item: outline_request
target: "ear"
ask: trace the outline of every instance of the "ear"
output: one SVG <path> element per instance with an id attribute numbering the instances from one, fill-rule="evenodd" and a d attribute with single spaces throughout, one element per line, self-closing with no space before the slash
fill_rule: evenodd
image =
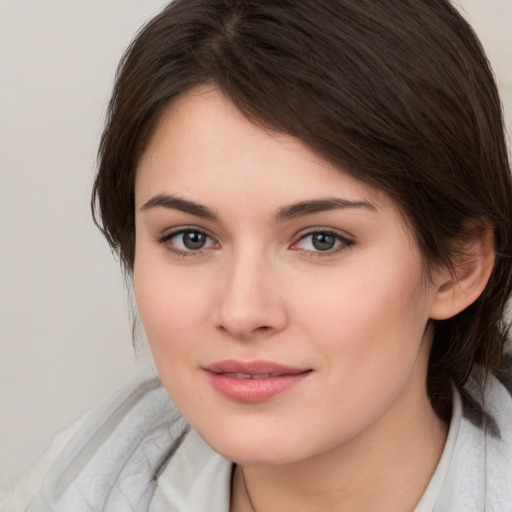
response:
<path id="1" fill-rule="evenodd" d="M 453 269 L 445 269 L 436 271 L 432 277 L 437 290 L 430 311 L 430 318 L 436 320 L 444 320 L 452 317 L 462 311 L 476 300 L 483 291 L 489 279 L 494 266 L 494 233 L 492 227 L 486 226 L 478 226 L 471 229 L 460 244 L 454 258 Z"/>

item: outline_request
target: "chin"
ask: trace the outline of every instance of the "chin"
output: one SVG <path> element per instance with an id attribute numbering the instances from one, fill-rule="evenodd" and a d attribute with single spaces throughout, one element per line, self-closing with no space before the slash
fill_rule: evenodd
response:
<path id="1" fill-rule="evenodd" d="M 307 447 L 314 452 L 311 442 L 299 439 L 286 433 L 275 430 L 267 434 L 260 432 L 245 432 L 241 436 L 239 432 L 234 432 L 230 429 L 218 429 L 217 432 L 207 431 L 205 432 L 198 430 L 199 435 L 218 453 L 227 459 L 241 465 L 277 465 L 294 463 L 310 457 L 314 454 L 303 448 Z"/>

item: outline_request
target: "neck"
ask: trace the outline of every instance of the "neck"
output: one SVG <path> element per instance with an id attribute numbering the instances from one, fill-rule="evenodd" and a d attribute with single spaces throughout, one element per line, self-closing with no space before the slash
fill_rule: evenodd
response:
<path id="1" fill-rule="evenodd" d="M 232 512 L 296 512 L 320 510 L 361 512 L 371 510 L 382 512 L 410 512 L 415 508 L 426 488 L 441 456 L 447 433 L 447 427 L 434 413 L 424 389 L 424 380 L 421 384 L 421 400 L 418 400 L 418 389 L 406 390 L 378 421 L 363 432 L 350 440 L 310 459 L 289 464 L 236 467 L 233 483 Z"/>

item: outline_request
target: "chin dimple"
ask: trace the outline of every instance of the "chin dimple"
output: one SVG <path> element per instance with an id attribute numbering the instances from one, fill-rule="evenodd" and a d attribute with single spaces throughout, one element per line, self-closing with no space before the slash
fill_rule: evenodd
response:
<path id="1" fill-rule="evenodd" d="M 237 379 L 244 380 L 251 379 L 255 380 L 269 378 L 273 377 L 274 375 L 269 373 L 259 374 L 253 374 L 233 373 L 223 373 L 224 376 Z"/>

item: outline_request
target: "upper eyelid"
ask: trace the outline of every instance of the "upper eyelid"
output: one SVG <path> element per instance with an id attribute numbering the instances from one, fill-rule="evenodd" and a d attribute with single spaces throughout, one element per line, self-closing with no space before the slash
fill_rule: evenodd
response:
<path id="1" fill-rule="evenodd" d="M 165 240 L 177 235 L 188 232 L 198 232 L 203 234 L 216 241 L 216 237 L 215 237 L 205 229 L 197 226 L 191 226 L 185 225 L 187 226 L 181 226 L 173 228 L 169 228 L 160 232 L 162 233 L 156 236 L 157 240 Z"/>
<path id="2" fill-rule="evenodd" d="M 204 230 L 199 228 L 191 227 L 184 227 L 172 229 L 162 234 L 155 237 L 154 240 L 158 245 L 167 246 L 168 251 L 176 253 L 189 253 L 190 255 L 200 253 L 205 250 L 211 249 L 213 247 L 208 247 L 202 248 L 195 250 L 186 250 L 180 249 L 176 247 L 171 247 L 170 240 L 174 237 L 189 232 L 198 232 L 205 235 L 207 237 L 212 241 L 214 246 L 218 246 L 219 244 L 218 240 L 214 237 L 209 234 Z"/>
<path id="3" fill-rule="evenodd" d="M 208 251 L 218 245 L 218 241 L 204 230 L 200 228 L 187 226 L 189 227 L 181 227 L 172 229 L 154 239 L 156 243 L 166 248 L 167 251 L 181 257 L 193 257 L 202 255 L 204 251 Z M 196 249 L 182 249 L 171 244 L 170 241 L 173 237 L 181 235 L 188 232 L 194 232 L 203 234 L 213 242 L 213 247 L 204 247 Z"/>
<path id="4" fill-rule="evenodd" d="M 324 251 L 314 251 L 314 250 L 298 248 L 294 250 L 301 250 L 305 253 L 309 253 L 327 256 L 343 250 L 343 246 L 346 248 L 353 246 L 358 242 L 353 235 L 331 228 L 310 228 L 294 236 L 294 240 L 289 247 L 292 248 L 308 237 L 319 233 L 328 234 L 334 236 L 338 242 L 340 242 L 341 247 L 331 249 Z"/>
<path id="5" fill-rule="evenodd" d="M 304 235 L 300 237 L 294 242 L 293 242 L 292 246 L 297 244 L 303 240 L 307 239 L 307 238 L 319 233 L 323 234 L 332 235 L 334 239 L 342 243 L 349 244 L 353 244 L 354 242 L 353 240 L 340 234 L 333 232 L 328 232 L 318 231 L 316 232 L 311 232 Z"/>
<path id="6" fill-rule="evenodd" d="M 321 227 L 310 227 L 299 230 L 294 236 L 293 239 L 297 241 L 307 236 L 312 235 L 319 233 L 327 233 L 331 234 L 353 242 L 357 239 L 354 235 L 344 230 L 337 229 L 330 227 Z"/>

